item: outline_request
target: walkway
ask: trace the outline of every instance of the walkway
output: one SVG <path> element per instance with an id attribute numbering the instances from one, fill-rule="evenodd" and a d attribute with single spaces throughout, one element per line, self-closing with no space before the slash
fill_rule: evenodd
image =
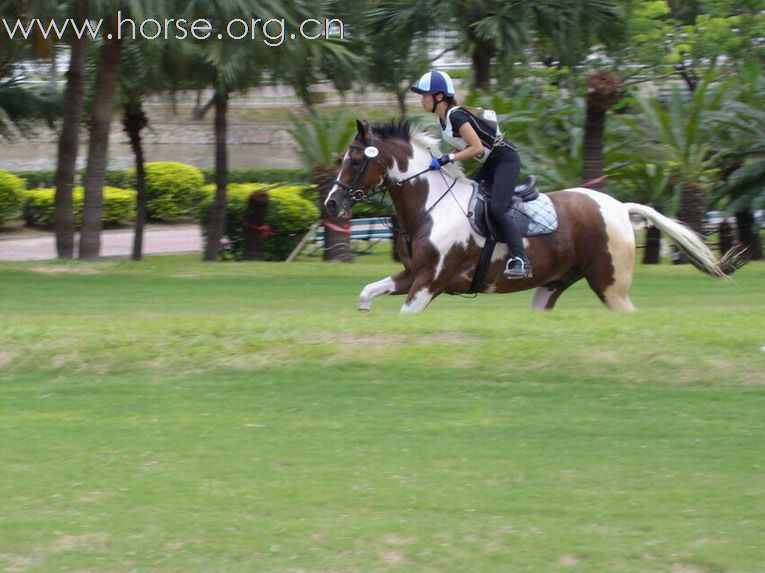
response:
<path id="1" fill-rule="evenodd" d="M 202 252 L 203 242 L 200 228 L 195 225 L 179 225 L 177 226 L 150 226 L 145 230 L 143 251 L 144 255 L 196 252 Z M 51 232 L 34 236 L 15 237 L 11 236 L 0 236 L 0 260 L 13 261 L 56 259 L 55 238 Z M 129 257 L 132 251 L 133 230 L 111 230 L 102 232 L 101 241 L 101 257 Z"/>

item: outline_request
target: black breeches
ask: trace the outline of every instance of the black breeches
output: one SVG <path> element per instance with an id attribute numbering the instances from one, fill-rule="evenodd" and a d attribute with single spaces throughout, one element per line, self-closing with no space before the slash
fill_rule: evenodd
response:
<path id="1" fill-rule="evenodd" d="M 491 208 L 492 214 L 496 220 L 510 208 L 514 191 L 520 170 L 521 163 L 517 155 L 511 158 L 505 158 L 492 166 L 486 165 L 477 173 L 477 178 L 486 180 L 491 186 Z"/>

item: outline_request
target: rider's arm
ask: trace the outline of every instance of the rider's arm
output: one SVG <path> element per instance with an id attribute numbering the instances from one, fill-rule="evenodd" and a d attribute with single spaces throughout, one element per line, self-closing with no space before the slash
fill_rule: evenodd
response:
<path id="1" fill-rule="evenodd" d="M 482 154 L 484 150 L 481 140 L 475 130 L 469 122 L 464 122 L 459 129 L 459 133 L 462 138 L 467 144 L 466 148 L 455 153 L 454 154 L 454 160 L 462 161 L 476 157 Z"/>

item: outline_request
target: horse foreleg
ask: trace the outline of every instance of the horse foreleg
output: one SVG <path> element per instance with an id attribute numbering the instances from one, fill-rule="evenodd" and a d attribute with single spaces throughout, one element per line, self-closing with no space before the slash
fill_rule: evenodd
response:
<path id="1" fill-rule="evenodd" d="M 402 313 L 415 313 L 423 311 L 440 291 L 433 289 L 432 277 L 421 277 L 414 281 L 409 291 L 407 299 L 401 310 Z"/>
<path id="2" fill-rule="evenodd" d="M 377 297 L 386 294 L 403 294 L 408 292 L 411 286 L 413 279 L 412 275 L 409 271 L 405 270 L 396 275 L 390 276 L 365 286 L 360 295 L 358 310 L 370 311 L 372 300 Z"/>

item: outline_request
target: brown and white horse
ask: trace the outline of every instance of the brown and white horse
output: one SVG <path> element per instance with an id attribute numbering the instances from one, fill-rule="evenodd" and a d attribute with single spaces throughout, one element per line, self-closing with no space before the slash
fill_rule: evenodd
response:
<path id="1" fill-rule="evenodd" d="M 449 166 L 444 172 L 429 170 L 432 149 L 437 150 L 439 142 L 421 132 L 413 132 L 407 121 L 370 127 L 365 123 L 357 122 L 358 132 L 343 158 L 337 178 L 324 204 L 330 215 L 348 216 L 352 204 L 383 188 L 389 192 L 400 223 L 401 234 L 396 246 L 404 266 L 400 273 L 367 285 L 360 294 L 359 310 L 370 310 L 372 299 L 383 294 L 407 294 L 402 312 L 420 312 L 440 293 L 468 293 L 485 239 L 473 229 L 466 214 L 474 186 L 457 166 Z M 572 188 L 548 194 L 558 214 L 559 226 L 554 233 L 523 239 L 535 273 L 531 279 L 509 280 L 502 275 L 508 255 L 507 245 L 497 243 L 485 279 L 483 292 L 504 293 L 535 288 L 532 307 L 550 310 L 564 291 L 583 277 L 608 309 L 631 311 L 635 309 L 629 297 L 635 258 L 635 240 L 629 214 L 639 214 L 665 233 L 700 271 L 720 278 L 733 272 L 739 264 L 733 253 L 718 260 L 699 237 L 685 225 L 667 218 L 650 207 L 634 203 L 623 203 L 606 194 L 584 188 Z"/>

